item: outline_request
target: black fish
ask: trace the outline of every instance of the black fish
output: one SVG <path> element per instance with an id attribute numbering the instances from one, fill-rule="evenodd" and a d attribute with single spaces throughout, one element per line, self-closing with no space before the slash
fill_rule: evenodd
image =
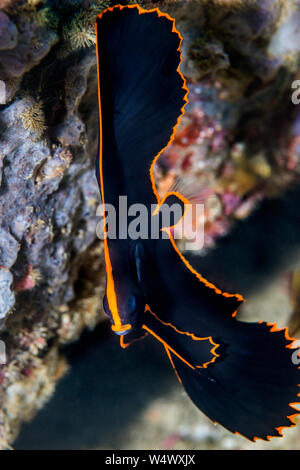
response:
<path id="1" fill-rule="evenodd" d="M 179 193 L 168 193 L 162 201 L 159 196 L 154 181 L 153 166 L 158 157 L 171 141 L 187 100 L 188 90 L 180 70 L 181 55 L 180 48 L 182 39 L 175 27 L 174 20 L 156 9 L 146 11 L 138 6 L 118 6 L 108 9 L 96 19 L 100 141 L 96 169 L 104 210 L 105 223 L 105 208 L 111 203 L 118 211 L 120 194 L 126 196 L 128 206 L 139 203 L 147 207 L 149 215 L 147 223 L 148 238 L 111 237 L 105 225 L 104 245 L 107 279 L 104 307 L 111 320 L 113 331 L 120 335 L 121 346 L 125 347 L 149 333 L 162 343 L 179 379 L 195 404 L 209 417 L 233 432 L 239 433 L 252 440 L 281 435 L 282 428 L 294 425 L 293 418 L 296 414 L 294 406 L 298 400 L 298 384 L 300 380 L 298 366 L 293 364 L 291 346 L 293 342 L 286 329 L 278 330 L 274 324 L 240 322 L 235 319 L 236 312 L 243 299 L 241 295 L 225 293 L 202 277 L 189 263 L 177 247 L 169 229 L 161 221 L 159 208 L 162 202 L 171 205 L 176 201 L 182 206 L 189 202 Z M 159 239 L 151 239 L 149 226 L 154 222 L 161 228 Z M 156 204 L 156 210 L 151 212 L 152 204 Z M 179 220 L 174 216 L 174 225 Z"/>

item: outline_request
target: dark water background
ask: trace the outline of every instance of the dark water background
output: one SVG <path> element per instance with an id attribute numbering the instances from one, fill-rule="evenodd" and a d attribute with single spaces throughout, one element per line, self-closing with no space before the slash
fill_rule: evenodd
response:
<path id="1" fill-rule="evenodd" d="M 150 338 L 137 342 L 125 350 L 120 348 L 117 336 L 112 334 L 107 324 L 98 326 L 94 332 L 85 332 L 79 342 L 65 349 L 70 366 L 70 371 L 58 384 L 53 396 L 32 422 L 24 424 L 17 440 L 14 444 L 14 449 L 84 449 L 101 446 L 103 448 L 119 448 L 126 435 L 126 429 L 146 406 L 150 402 L 157 397 L 163 395 L 176 380 L 168 360 L 161 345 Z"/>

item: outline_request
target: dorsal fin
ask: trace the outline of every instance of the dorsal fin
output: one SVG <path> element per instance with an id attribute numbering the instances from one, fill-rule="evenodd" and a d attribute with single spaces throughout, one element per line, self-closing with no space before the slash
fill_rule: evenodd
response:
<path id="1" fill-rule="evenodd" d="M 112 139 L 126 181 L 132 180 L 138 183 L 140 179 L 145 184 L 152 184 L 156 195 L 152 171 L 149 180 L 149 171 L 154 161 L 168 144 L 173 135 L 187 99 L 187 90 L 184 79 L 180 71 L 180 46 L 182 38 L 176 30 L 173 19 L 157 10 L 144 10 L 137 5 L 124 7 L 120 6 L 110 8 L 97 17 L 97 51 L 100 86 L 100 95 L 104 145 L 106 139 Z M 103 161 L 110 156 L 103 154 Z"/>

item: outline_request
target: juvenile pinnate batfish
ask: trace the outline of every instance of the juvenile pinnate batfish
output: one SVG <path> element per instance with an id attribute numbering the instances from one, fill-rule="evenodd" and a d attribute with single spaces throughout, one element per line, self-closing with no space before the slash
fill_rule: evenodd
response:
<path id="1" fill-rule="evenodd" d="M 121 347 L 125 348 L 135 340 L 150 334 L 163 345 L 177 376 L 191 399 L 203 413 L 232 432 L 240 434 L 251 440 L 280 436 L 283 428 L 293 426 L 297 408 L 300 378 L 298 367 L 292 362 L 292 341 L 286 329 L 278 330 L 275 324 L 241 322 L 234 317 L 243 299 L 242 295 L 226 293 L 202 277 L 190 264 L 176 246 L 170 228 L 161 225 L 160 233 L 166 235 L 153 240 L 151 236 L 142 238 L 110 237 L 105 218 L 105 204 L 112 204 L 118 211 L 119 195 L 127 196 L 128 206 L 139 203 L 149 208 L 149 228 L 153 221 L 160 224 L 160 205 L 187 202 L 182 194 L 173 190 L 160 199 L 154 180 L 153 167 L 160 154 L 171 141 L 187 100 L 188 90 L 180 70 L 181 54 L 181 37 L 172 18 L 156 9 L 146 11 L 136 5 L 111 7 L 99 15 L 96 22 L 99 106 L 99 151 L 96 164 L 96 173 L 101 193 L 104 223 L 104 248 L 107 278 L 104 308 L 110 318 L 113 331 L 120 336 Z M 156 203 L 156 211 L 150 209 Z"/>

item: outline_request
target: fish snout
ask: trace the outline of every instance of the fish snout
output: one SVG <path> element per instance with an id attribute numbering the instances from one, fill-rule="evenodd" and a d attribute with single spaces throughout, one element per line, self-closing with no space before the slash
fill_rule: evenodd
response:
<path id="1" fill-rule="evenodd" d="M 133 328 L 132 327 L 130 324 L 125 324 L 127 325 L 122 325 L 117 327 L 114 325 L 111 326 L 112 331 L 119 336 L 123 336 L 126 335 L 131 332 Z"/>

